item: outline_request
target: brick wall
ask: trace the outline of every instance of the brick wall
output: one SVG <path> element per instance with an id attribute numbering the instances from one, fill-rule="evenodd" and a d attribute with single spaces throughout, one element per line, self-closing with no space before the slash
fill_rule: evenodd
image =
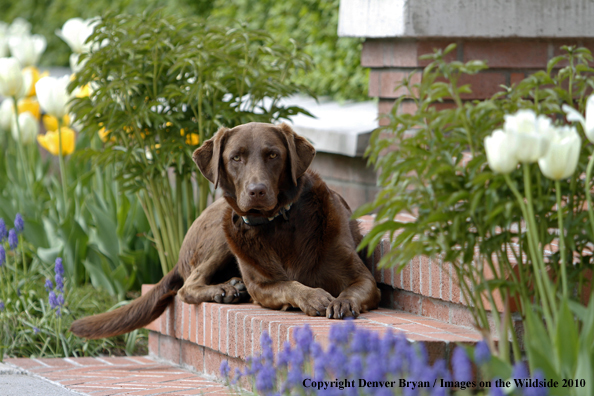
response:
<path id="1" fill-rule="evenodd" d="M 362 204 L 373 200 L 378 190 L 376 183 L 376 174 L 372 167 L 367 167 L 367 161 L 360 157 L 351 157 L 335 154 L 317 152 L 311 168 L 317 172 L 332 189 L 342 195 L 353 211 Z"/>
<path id="2" fill-rule="evenodd" d="M 532 73 L 545 69 L 549 60 L 563 52 L 559 48 L 564 45 L 573 45 L 582 46 L 594 50 L 594 40 L 590 39 L 459 39 L 454 38 L 439 40 L 390 38 L 387 39 L 366 39 L 363 45 L 361 60 L 362 66 L 370 68 L 369 81 L 369 96 L 379 98 L 378 114 L 385 114 L 391 110 L 395 99 L 407 93 L 402 89 L 395 90 L 403 78 L 410 75 L 413 83 L 420 81 L 422 69 L 428 64 L 428 60 L 418 60 L 419 55 L 431 53 L 436 49 L 443 49 L 453 42 L 457 43 L 457 48 L 447 56 L 446 60 L 466 62 L 472 60 L 484 60 L 490 68 L 476 75 L 466 76 L 460 80 L 460 84 L 471 84 L 472 93 L 463 95 L 463 99 L 471 100 L 488 98 L 501 89 L 500 85 L 511 85 L 520 81 Z M 413 103 L 404 102 L 400 110 L 409 113 L 416 111 Z M 380 124 L 385 125 L 387 119 L 380 119 Z M 446 102 L 444 106 L 453 105 Z M 558 63 L 558 67 L 565 66 Z"/>

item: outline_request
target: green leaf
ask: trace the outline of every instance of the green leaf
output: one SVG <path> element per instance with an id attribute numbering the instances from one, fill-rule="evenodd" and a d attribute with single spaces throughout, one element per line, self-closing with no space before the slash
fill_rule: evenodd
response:
<path id="1" fill-rule="evenodd" d="M 579 343 L 578 330 L 576 322 L 566 300 L 561 300 L 560 307 L 557 316 L 557 323 L 555 331 L 554 348 L 558 361 L 558 366 L 562 371 L 560 374 L 565 378 L 572 378 L 575 371 L 575 366 L 577 359 Z"/>
<path id="2" fill-rule="evenodd" d="M 119 261 L 119 257 L 120 249 L 117 231 L 117 227 L 110 214 L 96 205 L 89 203 L 88 208 L 92 215 L 94 221 L 97 228 L 97 232 L 94 236 L 93 240 L 97 243 L 100 251 L 108 257 L 116 265 Z"/>

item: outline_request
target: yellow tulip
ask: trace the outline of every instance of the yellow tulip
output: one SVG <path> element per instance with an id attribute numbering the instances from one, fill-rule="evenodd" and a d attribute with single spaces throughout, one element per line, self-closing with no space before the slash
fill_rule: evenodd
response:
<path id="1" fill-rule="evenodd" d="M 83 86 L 78 88 L 75 90 L 77 99 L 78 98 L 81 98 L 90 96 L 91 91 L 90 84 L 87 84 Z"/>
<path id="2" fill-rule="evenodd" d="M 199 140 L 199 135 L 194 133 L 191 133 L 186 136 L 186 144 L 193 146 L 197 146 L 199 144 L 200 138 Z"/>
<path id="3" fill-rule="evenodd" d="M 26 112 L 30 112 L 34 116 L 37 121 L 39 121 L 41 114 L 39 102 L 36 99 L 29 97 L 22 99 L 18 101 L 18 113 L 20 114 Z"/>
<path id="4" fill-rule="evenodd" d="M 199 134 L 193 133 L 191 133 L 186 136 L 186 144 L 194 146 L 196 146 L 198 145 L 200 140 L 199 138 Z M 183 136 L 185 136 L 185 130 L 182 128 L 180 131 L 180 135 Z"/>
<path id="5" fill-rule="evenodd" d="M 58 123 L 57 118 L 50 115 L 44 115 L 42 120 L 45 127 L 46 131 L 56 131 L 58 128 Z M 62 126 L 68 126 L 70 121 L 69 115 L 65 115 L 62 120 Z"/>
<path id="6" fill-rule="evenodd" d="M 101 140 L 105 143 L 109 141 L 114 142 L 116 141 L 115 137 L 113 136 L 110 137 L 110 133 L 111 131 L 105 129 L 105 126 L 98 131 L 98 134 Z"/>
<path id="7" fill-rule="evenodd" d="M 36 67 L 32 66 L 28 66 L 23 69 L 23 73 L 30 73 L 30 74 L 32 78 L 32 82 L 31 87 L 29 91 L 26 95 L 28 97 L 35 96 L 36 94 L 35 84 L 43 77 L 49 76 L 49 72 L 48 71 L 41 73 L 39 71 Z"/>
<path id="8" fill-rule="evenodd" d="M 59 135 L 58 131 L 51 131 L 43 135 L 38 135 L 37 139 L 40 145 L 53 155 L 58 156 L 59 154 Z M 62 152 L 63 156 L 69 155 L 74 152 L 75 146 L 75 132 L 71 129 L 67 127 L 62 127 L 60 130 L 62 137 Z"/>

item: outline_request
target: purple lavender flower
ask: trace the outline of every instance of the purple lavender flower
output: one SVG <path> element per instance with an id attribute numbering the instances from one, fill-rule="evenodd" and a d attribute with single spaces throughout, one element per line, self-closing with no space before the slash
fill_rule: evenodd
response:
<path id="1" fill-rule="evenodd" d="M 490 396 L 504 396 L 504 394 L 501 388 L 496 386 L 495 385 L 496 378 L 491 383 L 491 387 Z"/>
<path id="2" fill-rule="evenodd" d="M 227 360 L 223 360 L 220 366 L 220 372 L 221 376 L 227 378 L 231 369 L 230 370 L 229 364 Z"/>
<path id="3" fill-rule="evenodd" d="M 55 261 L 55 267 L 54 269 L 56 274 L 58 274 L 63 277 L 64 276 L 64 272 L 63 263 L 62 259 L 58 257 Z"/>
<path id="4" fill-rule="evenodd" d="M 24 222 L 22 217 L 20 213 L 17 213 L 15 219 L 14 224 L 17 234 L 21 234 L 23 232 L 24 228 Z"/>
<path id="5" fill-rule="evenodd" d="M 58 294 L 57 296 L 57 300 L 60 307 L 62 307 L 63 306 L 65 302 L 64 295 L 62 294 Z"/>
<path id="6" fill-rule="evenodd" d="M 34 334 L 38 334 L 40 331 L 40 329 L 36 327 L 34 327 L 33 330 L 34 330 Z"/>
<path id="7" fill-rule="evenodd" d="M 5 222 L 3 218 L 0 218 L 0 243 L 4 242 L 7 236 L 7 230 Z"/>
<path id="8" fill-rule="evenodd" d="M 453 353 L 452 360 L 453 377 L 455 381 L 459 381 L 461 382 L 472 381 L 472 369 L 470 361 L 467 355 L 465 350 L 461 347 L 456 347 Z"/>
<path id="9" fill-rule="evenodd" d="M 309 326 L 310 325 L 306 325 L 302 328 L 297 328 L 295 331 L 295 339 L 299 348 L 306 354 L 309 353 L 313 340 L 313 334 Z"/>
<path id="10" fill-rule="evenodd" d="M 61 258 L 57 258 L 55 261 L 55 278 L 56 286 L 57 290 L 63 293 L 64 291 L 64 285 L 63 281 L 64 271 L 63 267 L 62 260 Z"/>
<path id="11" fill-rule="evenodd" d="M 267 331 L 264 331 L 260 337 L 260 341 L 262 349 L 262 356 L 265 360 L 268 363 L 272 365 L 274 360 L 274 354 L 272 348 L 272 341 Z"/>
<path id="12" fill-rule="evenodd" d="M 363 365 L 362 360 L 360 356 L 355 354 L 349 359 L 348 364 L 348 369 L 350 376 L 360 375 L 362 373 L 363 369 Z"/>
<path id="13" fill-rule="evenodd" d="M 236 368 L 235 370 L 235 374 L 233 378 L 230 382 L 233 385 L 237 383 L 243 375 L 243 374 L 239 368 Z"/>
<path id="14" fill-rule="evenodd" d="M 283 348 L 277 357 L 277 365 L 279 368 L 288 366 L 291 356 L 291 346 L 289 342 L 285 341 L 284 345 L 283 343 Z"/>
<path id="15" fill-rule="evenodd" d="M 548 395 L 548 389 L 545 387 L 526 387 L 523 391 L 523 395 L 526 396 L 544 396 Z M 542 371 L 538 369 L 536 369 L 532 377 L 533 380 L 542 381 L 545 379 L 544 375 Z"/>
<path id="16" fill-rule="evenodd" d="M 524 363 L 520 361 L 515 364 L 513 368 L 512 374 L 512 378 L 515 379 L 526 379 L 530 378 L 528 371 L 525 364 Z"/>
<path id="17" fill-rule="evenodd" d="M 2 267 L 6 261 L 6 253 L 3 245 L 1 244 L 0 245 L 0 267 Z M 0 242 L 1 243 L 1 240 Z"/>
<path id="18" fill-rule="evenodd" d="M 46 279 L 45 284 L 45 288 L 47 292 L 50 292 L 53 288 L 54 287 L 52 281 L 50 279 Z"/>
<path id="19" fill-rule="evenodd" d="M 314 358 L 313 367 L 313 378 L 316 380 L 323 380 L 326 372 L 326 368 L 329 364 L 328 358 L 326 354 L 323 350 L 319 343 L 313 343 L 312 348 L 312 354 Z"/>
<path id="20" fill-rule="evenodd" d="M 15 250 L 18 246 L 18 238 L 15 230 L 14 229 L 10 229 L 10 230 L 8 233 L 8 240 L 9 246 L 11 250 Z"/>
<path id="21" fill-rule="evenodd" d="M 474 355 L 475 363 L 479 365 L 482 365 L 490 361 L 491 357 L 491 355 L 489 347 L 487 343 L 483 340 L 479 341 L 476 346 L 474 351 Z"/>
<path id="22" fill-rule="evenodd" d="M 56 315 L 57 317 L 61 317 L 62 316 L 61 311 L 61 307 L 58 307 L 56 311 Z"/>
<path id="23" fill-rule="evenodd" d="M 369 343 L 368 340 L 368 332 L 360 329 L 357 329 L 354 333 L 352 337 L 351 344 L 351 350 L 355 353 L 360 353 L 367 352 Z"/>
<path id="24" fill-rule="evenodd" d="M 367 355 L 365 373 L 363 378 L 369 381 L 385 381 L 386 367 L 385 362 L 381 361 L 376 354 L 372 353 Z"/>
<path id="25" fill-rule="evenodd" d="M 276 370 L 272 364 L 268 364 L 263 366 L 261 370 L 257 373 L 256 378 L 256 389 L 260 392 L 265 394 L 269 393 L 273 390 L 276 377 Z"/>
<path id="26" fill-rule="evenodd" d="M 0 311 L 4 311 L 5 309 L 5 305 L 3 301 L 0 301 Z"/>
<path id="27" fill-rule="evenodd" d="M 59 304 L 58 299 L 56 294 L 52 289 L 49 293 L 49 300 L 50 308 L 53 309 L 58 308 L 59 306 Z"/>
<path id="28" fill-rule="evenodd" d="M 331 344 L 345 345 L 348 343 L 350 336 L 355 328 L 352 318 L 351 320 L 346 320 L 344 324 L 335 325 L 331 327 L 329 335 L 329 340 Z"/>
<path id="29" fill-rule="evenodd" d="M 446 389 L 445 387 L 437 386 L 432 390 L 432 391 L 430 395 L 433 396 L 446 396 L 447 394 Z"/>

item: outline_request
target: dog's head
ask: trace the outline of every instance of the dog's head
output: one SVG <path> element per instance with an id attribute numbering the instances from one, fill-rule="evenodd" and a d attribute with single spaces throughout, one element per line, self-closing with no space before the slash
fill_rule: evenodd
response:
<path id="1" fill-rule="evenodd" d="M 315 149 L 307 140 L 298 135 L 286 124 L 275 125 L 262 123 L 250 123 L 231 128 L 222 128 L 210 139 L 194 152 L 193 158 L 203 175 L 216 186 L 220 185 L 228 200 L 240 215 L 259 214 L 270 217 L 280 205 L 285 205 L 282 195 L 296 189 L 299 179 L 309 167 L 315 155 Z"/>

